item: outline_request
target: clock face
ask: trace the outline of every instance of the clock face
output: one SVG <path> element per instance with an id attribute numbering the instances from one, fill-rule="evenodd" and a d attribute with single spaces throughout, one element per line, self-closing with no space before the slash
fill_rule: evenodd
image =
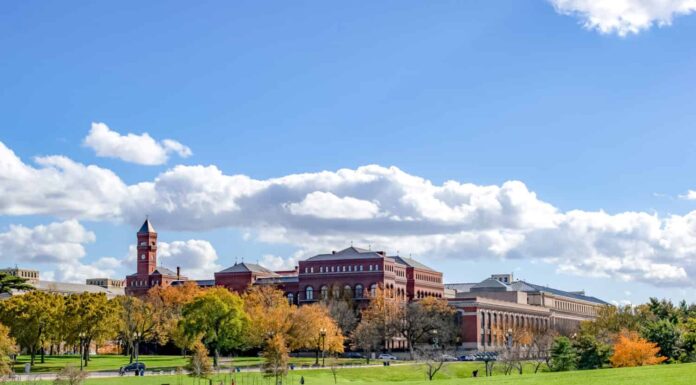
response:
<path id="1" fill-rule="evenodd" d="M 145 255 L 143 253 L 141 256 L 141 260 L 144 260 L 145 259 Z"/>

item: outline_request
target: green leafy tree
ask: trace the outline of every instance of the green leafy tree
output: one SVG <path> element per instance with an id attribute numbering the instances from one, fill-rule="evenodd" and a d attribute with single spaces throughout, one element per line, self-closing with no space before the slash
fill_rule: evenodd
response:
<path id="1" fill-rule="evenodd" d="M 197 297 L 183 308 L 181 323 L 183 329 L 187 335 L 200 338 L 207 347 L 214 352 L 214 365 L 218 368 L 220 349 L 234 349 L 242 347 L 244 342 L 244 330 L 248 319 L 243 306 L 243 302 L 239 295 L 232 293 L 223 287 L 206 290 L 204 294 Z"/>
<path id="2" fill-rule="evenodd" d="M 0 294 L 10 293 L 14 290 L 25 291 L 29 291 L 34 289 L 34 287 L 26 282 L 26 279 L 9 274 L 10 273 L 0 272 Z"/>
<path id="3" fill-rule="evenodd" d="M 696 317 L 692 317 L 687 319 L 683 326 L 683 332 L 681 342 L 682 350 L 682 354 L 681 361 L 688 362 L 696 362 Z"/>
<path id="4" fill-rule="evenodd" d="M 104 293 L 86 293 L 73 294 L 66 297 L 65 304 L 65 315 L 63 320 L 66 330 L 66 338 L 68 343 L 77 344 L 84 341 L 83 358 L 87 366 L 89 359 L 89 347 L 93 343 L 102 343 L 117 336 L 118 332 L 118 309 L 115 300 L 110 301 Z"/>
<path id="5" fill-rule="evenodd" d="M 552 371 L 566 371 L 575 369 L 577 364 L 577 353 L 573 347 L 571 341 L 566 337 L 562 336 L 555 339 L 551 349 L 551 357 L 549 365 Z"/>
<path id="6" fill-rule="evenodd" d="M 573 347 L 577 353 L 577 369 L 598 369 L 609 363 L 609 359 L 611 355 L 611 346 L 598 341 L 594 335 L 583 333 L 578 336 L 573 342 Z"/>
<path id="7" fill-rule="evenodd" d="M 61 295 L 36 291 L 32 291 L 23 295 L 15 296 L 0 302 L 0 321 L 9 327 L 11 336 L 30 354 L 30 364 L 34 366 L 36 354 L 41 351 L 41 359 L 44 363 L 44 349 L 49 337 L 54 334 L 56 329 L 62 326 L 64 322 L 63 311 L 63 299 Z"/>
<path id="8" fill-rule="evenodd" d="M 668 318 L 663 318 L 656 321 L 651 321 L 644 325 L 641 331 L 642 336 L 649 341 L 657 344 L 660 349 L 660 355 L 670 360 L 675 360 L 679 357 L 680 353 L 679 343 L 680 339 L 680 332 L 677 326 Z"/>

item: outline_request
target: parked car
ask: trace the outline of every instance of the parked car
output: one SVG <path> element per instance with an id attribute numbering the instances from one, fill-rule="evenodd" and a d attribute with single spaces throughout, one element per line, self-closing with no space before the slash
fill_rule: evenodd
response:
<path id="1" fill-rule="evenodd" d="M 119 373 L 124 374 L 130 372 L 140 372 L 145 370 L 146 369 L 146 365 L 141 362 L 137 362 L 139 363 L 133 363 L 123 366 L 119 368 Z"/>
<path id="2" fill-rule="evenodd" d="M 442 354 L 441 356 L 441 360 L 444 361 L 456 361 L 458 360 L 457 357 L 454 356 L 449 354 Z"/>
<path id="3" fill-rule="evenodd" d="M 384 353 L 382 355 L 381 353 L 378 357 L 379 360 L 397 360 L 399 359 L 395 356 L 390 354 Z"/>
<path id="4" fill-rule="evenodd" d="M 497 361 L 497 353 L 495 352 L 479 352 L 474 355 L 476 361 Z"/>
<path id="5" fill-rule="evenodd" d="M 346 352 L 344 356 L 345 358 L 362 359 L 365 357 L 360 353 L 358 352 Z"/>
<path id="6" fill-rule="evenodd" d="M 476 361 L 476 357 L 473 355 L 463 355 L 458 358 L 459 361 Z"/>

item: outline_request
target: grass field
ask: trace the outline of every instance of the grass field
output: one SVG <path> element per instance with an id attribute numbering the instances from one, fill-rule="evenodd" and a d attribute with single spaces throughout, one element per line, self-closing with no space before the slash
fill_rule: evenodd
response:
<path id="1" fill-rule="evenodd" d="M 32 373 L 44 373 L 57 372 L 69 364 L 79 367 L 80 363 L 79 357 L 74 355 L 66 355 L 62 356 L 46 356 L 44 364 L 40 363 L 40 359 L 37 355 L 34 367 L 32 369 Z M 184 367 L 187 363 L 187 358 L 180 356 L 166 356 L 140 355 L 140 361 L 145 363 L 148 369 L 173 370 L 179 367 Z M 118 368 L 129 363 L 129 358 L 121 355 L 94 355 L 86 369 L 88 371 L 111 371 L 118 370 Z M 220 361 L 226 366 L 233 365 L 243 367 L 260 365 L 263 360 L 259 357 L 246 357 L 224 358 Z M 18 357 L 17 363 L 14 367 L 16 373 L 23 373 L 24 368 L 24 364 L 30 362 L 30 357 L 26 355 Z M 302 365 L 310 365 L 314 363 L 314 358 L 291 358 L 290 362 L 299 367 Z M 345 359 L 340 359 L 340 363 L 351 363 L 362 364 L 365 360 Z"/>
<path id="2" fill-rule="evenodd" d="M 426 380 L 423 366 L 417 365 L 364 368 L 351 368 L 339 369 L 337 373 L 337 383 L 351 385 L 372 385 L 383 384 L 406 385 L 440 385 L 473 384 L 478 383 L 492 385 L 638 385 L 696 385 L 696 364 L 667 365 L 633 368 L 608 369 L 554 373 L 523 374 L 506 376 L 498 373 L 492 377 L 470 378 L 472 370 L 482 367 L 477 363 L 451 363 L 431 382 Z M 85 385 L 189 385 L 198 383 L 191 377 L 162 376 L 152 376 L 138 377 L 131 376 L 105 379 L 88 379 Z M 305 378 L 305 385 L 330 385 L 335 382 L 330 370 L 292 370 L 283 384 L 298 384 L 301 376 Z M 271 380 L 262 377 L 260 373 L 253 372 L 245 373 L 236 373 L 236 385 L 272 385 Z M 218 385 L 220 380 L 226 380 L 225 384 L 229 384 L 232 377 L 228 374 L 221 374 L 214 377 L 214 384 Z"/>

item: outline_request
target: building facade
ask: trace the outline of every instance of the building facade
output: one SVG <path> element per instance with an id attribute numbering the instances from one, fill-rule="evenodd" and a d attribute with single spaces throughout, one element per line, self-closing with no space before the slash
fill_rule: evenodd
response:
<path id="1" fill-rule="evenodd" d="M 85 293 L 103 293 L 109 298 L 113 298 L 125 294 L 123 287 L 117 285 L 107 286 L 91 283 L 92 279 L 88 279 L 86 284 L 62 282 L 48 281 L 40 279 L 40 272 L 37 270 L 18 268 L 14 268 L 0 269 L 0 272 L 6 273 L 15 276 L 26 279 L 27 283 L 34 287 L 35 290 L 65 295 Z M 20 291 L 15 291 L 9 294 L 5 293 L 0 295 L 0 299 L 14 295 L 20 295 L 25 292 Z M 123 281 L 104 279 L 94 279 L 98 281 L 104 280 L 107 281 L 112 281 L 116 284 Z"/>
<path id="2" fill-rule="evenodd" d="M 569 292 L 514 279 L 512 274 L 496 274 L 480 283 L 448 284 L 447 287 L 455 292 L 454 297 L 448 298 L 448 302 L 457 309 L 460 317 L 460 333 L 462 340 L 462 348 L 476 351 L 495 350 L 505 345 L 507 334 L 523 329 L 535 334 L 549 329 L 568 334 L 577 328 L 582 321 L 595 319 L 600 308 L 610 305 L 599 299 L 587 295 L 583 292 Z"/>
<path id="3" fill-rule="evenodd" d="M 146 294 L 148 290 L 154 287 L 166 287 L 178 282 L 186 281 L 187 277 L 181 276 L 179 267 L 176 268 L 176 272 L 162 266 L 157 266 L 157 232 L 147 218 L 137 233 L 137 269 L 136 273 L 126 277 L 125 289 L 126 295 L 141 296 Z"/>

